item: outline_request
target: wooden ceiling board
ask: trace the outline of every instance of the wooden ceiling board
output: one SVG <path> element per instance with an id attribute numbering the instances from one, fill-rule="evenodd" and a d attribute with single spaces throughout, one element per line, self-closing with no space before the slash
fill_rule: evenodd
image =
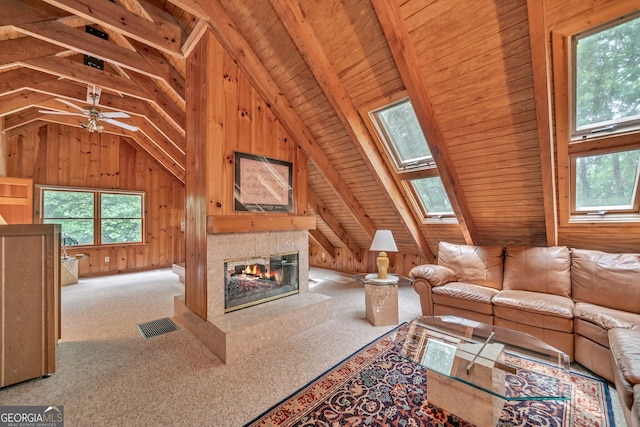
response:
<path id="1" fill-rule="evenodd" d="M 495 9 L 482 3 L 468 4 L 454 14 L 448 14 L 446 10 L 456 6 L 454 2 L 442 2 L 414 11 L 406 22 L 417 52 L 447 146 L 479 235 L 484 239 L 512 241 L 517 239 L 517 229 L 527 222 L 525 234 L 537 240 L 545 234 L 539 151 L 534 107 L 526 8 L 526 2 L 499 2 Z M 494 184 L 510 180 L 518 184 L 495 192 Z M 492 226 L 498 215 L 501 219 L 500 233 L 496 234 Z M 527 117 L 526 122 L 521 116 L 519 124 L 510 121 L 513 114 Z M 484 176 L 485 185 L 476 185 L 474 180 Z M 523 178 L 522 168 L 535 165 Z M 515 215 L 502 217 L 502 210 L 509 210 Z M 488 127 L 482 123 L 492 119 L 494 126 Z M 540 218 L 539 223 L 531 224 L 530 217 Z M 481 130 L 488 130 L 491 134 L 485 138 Z M 526 115 L 522 111 L 534 112 Z"/>

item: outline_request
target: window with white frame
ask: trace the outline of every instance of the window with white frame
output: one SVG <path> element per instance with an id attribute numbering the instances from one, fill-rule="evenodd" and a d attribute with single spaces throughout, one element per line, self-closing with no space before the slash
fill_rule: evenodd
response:
<path id="1" fill-rule="evenodd" d="M 612 213 L 637 213 L 639 205 L 638 188 L 638 183 L 640 176 L 640 149 L 636 149 L 599 154 L 576 156 L 572 163 L 574 164 L 575 189 L 574 214 L 601 215 Z"/>
<path id="2" fill-rule="evenodd" d="M 47 188 L 41 187 L 42 211 L 42 223 L 57 223 L 61 225 L 63 240 L 66 245 L 98 245 L 136 243 L 142 243 L 144 220 L 144 193 L 138 192 L 125 192 L 110 190 L 102 190 Z"/>
<path id="3" fill-rule="evenodd" d="M 572 36 L 572 57 L 574 65 L 572 107 L 572 139 L 583 139 L 591 137 L 640 129 L 640 14 L 636 13 Z"/>
<path id="4" fill-rule="evenodd" d="M 381 105 L 380 103 L 365 110 L 364 118 L 381 143 L 381 148 L 386 154 L 391 168 L 393 168 L 408 198 L 423 223 L 430 223 L 453 222 L 457 221 L 446 192 L 438 173 L 434 160 L 410 99 L 404 94 L 398 94 L 393 101 Z"/>
<path id="5" fill-rule="evenodd" d="M 557 172 L 559 217 L 562 224 L 583 224 L 640 222 L 640 200 L 638 187 L 640 163 L 640 60 L 640 13 L 631 6 L 628 14 L 616 17 L 610 14 L 599 14 L 588 20 L 581 17 L 568 21 L 551 33 L 552 42 L 556 145 L 558 166 Z"/>
<path id="6" fill-rule="evenodd" d="M 406 98 L 398 102 L 380 108 L 369 113 L 377 131 L 388 152 L 397 172 L 400 172 L 433 165 L 433 159 L 410 100 Z"/>
<path id="7" fill-rule="evenodd" d="M 410 180 L 410 184 L 423 210 L 424 217 L 439 218 L 455 215 L 441 180 L 439 176 L 423 178 Z"/>

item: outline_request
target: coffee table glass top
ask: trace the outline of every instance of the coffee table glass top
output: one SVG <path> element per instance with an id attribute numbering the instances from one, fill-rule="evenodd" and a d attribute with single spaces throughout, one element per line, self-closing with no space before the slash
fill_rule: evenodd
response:
<path id="1" fill-rule="evenodd" d="M 388 274 L 388 279 L 378 279 L 377 274 L 375 273 L 360 273 L 353 276 L 358 281 L 363 284 L 375 285 L 379 286 L 392 285 L 411 285 L 414 280 L 400 275 L 394 274 Z"/>
<path id="2" fill-rule="evenodd" d="M 571 400 L 570 360 L 567 354 L 528 334 L 453 316 L 426 316 L 415 319 L 397 333 L 395 341 L 402 355 L 426 367 L 428 378 L 431 371 L 509 401 L 528 400 Z"/>

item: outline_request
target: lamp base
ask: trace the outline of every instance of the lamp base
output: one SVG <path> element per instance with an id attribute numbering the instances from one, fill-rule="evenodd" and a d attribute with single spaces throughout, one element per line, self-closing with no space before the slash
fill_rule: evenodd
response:
<path id="1" fill-rule="evenodd" d="M 388 269 L 389 263 L 389 259 L 387 256 L 386 252 L 382 251 L 378 253 L 378 256 L 376 262 L 378 270 L 378 278 L 383 279 L 387 279 L 388 277 L 387 271 Z"/>

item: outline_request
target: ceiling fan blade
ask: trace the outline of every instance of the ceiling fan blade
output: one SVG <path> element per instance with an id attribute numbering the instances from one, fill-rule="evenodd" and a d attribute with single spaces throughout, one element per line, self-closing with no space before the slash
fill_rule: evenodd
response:
<path id="1" fill-rule="evenodd" d="M 66 100 L 60 98 L 56 98 L 56 100 L 65 104 L 80 111 L 85 115 L 88 115 L 90 110 L 82 108 Z"/>
<path id="2" fill-rule="evenodd" d="M 131 131 L 137 131 L 139 128 L 135 126 L 129 125 L 125 123 L 109 118 L 106 118 L 102 120 L 102 121 L 125 129 Z"/>
<path id="3" fill-rule="evenodd" d="M 39 113 L 46 114 L 66 115 L 80 116 L 84 117 L 86 115 L 82 114 L 73 112 L 60 111 L 54 110 L 38 110 Z"/>
<path id="4" fill-rule="evenodd" d="M 101 118 L 107 118 L 111 119 L 116 118 L 130 118 L 130 117 L 127 113 L 123 112 L 103 112 L 99 114 Z"/>

